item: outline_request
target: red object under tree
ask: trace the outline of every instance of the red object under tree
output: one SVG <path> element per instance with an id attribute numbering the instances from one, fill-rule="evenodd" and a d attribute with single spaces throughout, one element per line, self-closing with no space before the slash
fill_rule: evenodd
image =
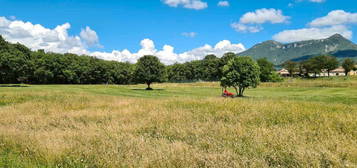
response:
<path id="1" fill-rule="evenodd" d="M 225 88 L 224 92 L 224 96 L 234 96 L 234 94 L 230 92 L 228 92 Z"/>

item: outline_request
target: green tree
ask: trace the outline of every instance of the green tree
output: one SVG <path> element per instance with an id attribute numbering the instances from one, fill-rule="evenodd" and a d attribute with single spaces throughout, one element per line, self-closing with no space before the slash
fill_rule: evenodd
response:
<path id="1" fill-rule="evenodd" d="M 41 67 L 41 68 L 36 69 L 34 73 L 34 77 L 37 79 L 38 83 L 42 83 L 46 84 L 51 82 L 52 81 L 54 76 L 52 72 L 48 70 L 44 69 L 46 68 Z"/>
<path id="2" fill-rule="evenodd" d="M 349 72 L 355 69 L 355 64 L 354 60 L 353 60 L 349 58 L 348 58 L 344 60 L 342 64 L 343 69 L 344 68 L 346 76 L 347 76 Z"/>
<path id="3" fill-rule="evenodd" d="M 220 59 L 218 58 L 214 55 L 207 55 L 202 61 L 201 67 L 203 71 L 203 79 L 207 81 L 218 81 L 219 79 L 220 70 L 219 67 Z"/>
<path id="4" fill-rule="evenodd" d="M 307 61 L 305 65 L 308 69 L 314 73 L 315 73 L 315 78 L 317 74 L 322 72 L 323 71 L 327 71 L 328 75 L 329 76 L 330 76 L 330 72 L 338 67 L 338 63 L 339 64 L 336 58 L 332 56 L 328 55 L 319 55 L 321 56 L 316 56 L 311 58 L 308 60 Z"/>
<path id="5" fill-rule="evenodd" d="M 167 67 L 168 79 L 169 81 L 174 82 L 180 82 L 189 80 L 188 77 L 189 75 L 190 77 L 190 72 L 185 64 L 179 64 L 177 63 L 173 65 Z"/>
<path id="6" fill-rule="evenodd" d="M 236 54 L 232 52 L 227 52 L 229 53 L 225 53 L 220 59 L 219 64 L 219 79 L 222 78 L 223 72 L 223 67 L 228 64 L 228 62 L 232 59 L 237 56 Z"/>
<path id="7" fill-rule="evenodd" d="M 335 69 L 338 68 L 339 64 L 338 59 L 337 61 L 336 57 L 328 55 L 325 55 L 324 58 L 325 60 L 323 68 L 326 69 L 327 73 L 328 71 L 328 76 L 330 76 L 330 72 Z"/>
<path id="8" fill-rule="evenodd" d="M 296 66 L 299 65 L 295 62 L 291 61 L 285 61 L 287 62 L 283 63 L 283 67 L 288 71 L 291 77 L 293 77 L 294 72 L 296 72 L 298 67 Z"/>
<path id="9" fill-rule="evenodd" d="M 184 64 L 189 71 L 190 73 L 187 74 L 187 79 L 190 80 L 195 81 L 204 79 L 203 78 L 203 74 L 202 61 L 200 60 L 195 60 Z"/>
<path id="10" fill-rule="evenodd" d="M 310 77 L 309 74 L 313 72 L 314 72 L 313 69 L 314 67 L 311 60 L 310 59 L 300 62 L 300 66 L 302 70 L 300 71 L 305 74 L 303 75 L 306 77 Z"/>
<path id="11" fill-rule="evenodd" d="M 235 57 L 234 59 L 230 60 L 226 66 L 224 66 L 223 75 L 223 76 L 221 80 L 221 86 L 226 87 L 233 87 L 236 91 L 238 96 L 240 97 L 244 96 L 244 92 L 246 88 L 253 87 L 253 88 L 257 87 L 260 81 L 259 77 L 260 75 L 260 68 L 258 64 L 250 57 Z"/>
<path id="12" fill-rule="evenodd" d="M 165 75 L 165 66 L 160 62 L 158 58 L 154 56 L 147 55 L 142 57 L 137 61 L 135 72 L 134 74 L 135 78 L 138 83 L 146 83 L 148 87 L 147 86 L 147 90 L 151 90 L 153 89 L 149 86 L 154 82 L 160 82 L 164 81 Z"/>
<path id="13" fill-rule="evenodd" d="M 260 78 L 261 82 L 271 82 L 273 78 L 273 73 L 275 72 L 274 65 L 274 64 L 270 62 L 265 58 L 260 58 L 262 59 L 258 59 L 257 62 L 260 68 L 260 73 L 261 71 Z"/>

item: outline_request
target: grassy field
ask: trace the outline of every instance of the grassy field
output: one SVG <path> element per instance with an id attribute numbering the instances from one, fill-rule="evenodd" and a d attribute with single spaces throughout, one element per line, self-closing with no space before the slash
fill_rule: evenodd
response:
<path id="1" fill-rule="evenodd" d="M 166 84 L 154 84 L 153 88 L 161 88 L 154 91 L 144 91 L 145 85 L 122 86 L 106 85 L 30 85 L 26 87 L 0 87 L 0 167 L 221 167 L 357 167 L 357 78 L 327 78 L 313 80 L 289 79 L 281 83 L 264 83 L 256 89 L 246 90 L 247 97 L 233 99 L 220 97 L 221 90 L 218 83 Z"/>

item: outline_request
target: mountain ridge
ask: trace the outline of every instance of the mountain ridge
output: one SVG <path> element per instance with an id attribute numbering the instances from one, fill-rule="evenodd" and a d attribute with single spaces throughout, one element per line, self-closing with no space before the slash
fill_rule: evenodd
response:
<path id="1" fill-rule="evenodd" d="M 286 61 L 291 60 L 301 60 L 317 55 L 326 54 L 330 54 L 335 56 L 338 58 L 342 58 L 351 57 L 357 60 L 357 45 L 345 38 L 341 34 L 336 34 L 324 39 L 311 40 L 301 41 L 290 43 L 282 43 L 272 40 L 265 41 L 257 44 L 251 48 L 237 55 L 244 56 L 250 56 L 254 58 L 254 59 L 265 58 L 277 65 L 281 64 Z"/>

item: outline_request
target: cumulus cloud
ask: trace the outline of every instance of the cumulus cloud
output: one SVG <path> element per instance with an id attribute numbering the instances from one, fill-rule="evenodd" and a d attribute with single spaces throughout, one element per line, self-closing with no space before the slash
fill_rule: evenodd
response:
<path id="1" fill-rule="evenodd" d="M 274 39 L 281 42 L 292 42 L 304 40 L 319 39 L 326 38 L 332 35 L 337 33 L 343 36 L 348 39 L 352 39 L 353 32 L 348 28 L 348 24 L 357 23 L 357 13 L 352 13 L 346 12 L 342 10 L 336 10 L 329 12 L 326 16 L 315 19 L 307 25 L 310 27 L 301 29 L 291 30 L 286 30 L 279 33 L 273 36 Z"/>
<path id="2" fill-rule="evenodd" d="M 169 65 L 177 62 L 181 63 L 194 60 L 198 60 L 203 59 L 206 55 L 210 54 L 214 54 L 219 57 L 223 56 L 224 53 L 230 52 L 239 53 L 245 50 L 244 45 L 240 43 L 238 44 L 232 44 L 229 40 L 224 40 L 219 42 L 214 46 L 206 44 L 204 46 L 188 51 L 181 53 L 176 53 L 173 46 L 169 45 L 164 45 L 161 50 L 157 50 L 155 46 L 153 41 L 149 39 L 145 39 L 141 41 L 141 49 L 135 53 L 131 53 L 131 52 L 127 50 L 119 51 L 116 50 L 110 53 L 102 52 L 94 52 L 89 55 L 95 56 L 102 59 L 108 60 L 112 60 L 124 62 L 129 62 L 134 63 L 141 57 L 145 55 L 154 55 L 158 57 L 163 63 Z"/>
<path id="3" fill-rule="evenodd" d="M 219 1 L 217 5 L 217 6 L 224 7 L 229 7 L 230 5 L 231 4 L 227 1 Z"/>
<path id="4" fill-rule="evenodd" d="M 309 25 L 315 27 L 326 26 L 337 25 L 346 24 L 350 24 L 357 23 L 357 13 L 352 13 L 346 12 L 343 10 L 335 10 L 330 12 L 329 12 L 327 16 L 321 17 L 316 19 L 309 23 Z"/>
<path id="5" fill-rule="evenodd" d="M 9 20 L 4 17 L 0 17 L 0 33 L 3 37 L 9 41 L 14 43 L 18 42 L 25 45 L 34 50 L 41 49 L 48 51 L 63 53 L 66 52 L 72 52 L 80 54 L 85 53 L 85 48 L 84 43 L 79 36 L 72 36 L 68 35 L 68 29 L 70 29 L 70 24 L 66 23 L 62 25 L 58 25 L 56 28 L 52 29 L 46 28 L 41 25 L 37 24 L 33 24 L 29 22 L 25 22 L 17 20 Z"/>
<path id="6" fill-rule="evenodd" d="M 262 9 L 258 9 L 255 11 L 246 13 L 241 17 L 239 22 L 235 22 L 231 24 L 231 27 L 240 32 L 248 32 L 255 33 L 260 31 L 263 29 L 261 25 L 261 24 L 268 23 L 274 24 L 283 23 L 287 23 L 290 17 L 288 16 L 284 16 L 282 11 L 281 10 L 273 9 L 268 9 L 264 8 Z"/>
<path id="7" fill-rule="evenodd" d="M 273 36 L 273 39 L 280 42 L 292 42 L 317 39 L 322 39 L 327 38 L 337 33 L 342 35 L 343 36 L 348 39 L 352 39 L 352 31 L 348 30 L 346 26 L 341 25 L 337 25 L 335 26 L 328 27 L 322 28 L 315 28 L 317 27 L 309 28 L 305 28 L 293 30 L 286 30 L 279 33 Z"/>
<path id="8" fill-rule="evenodd" d="M 86 28 L 81 30 L 80 35 L 80 36 L 85 43 L 89 46 L 94 46 L 99 45 L 99 39 L 97 33 L 91 29 L 91 28 L 87 26 Z"/>
<path id="9" fill-rule="evenodd" d="M 208 5 L 207 3 L 200 0 L 162 0 L 165 4 L 171 7 L 183 7 L 189 9 L 200 10 L 204 9 L 208 7 Z"/>
<path id="10" fill-rule="evenodd" d="M 262 9 L 258 9 L 254 12 L 249 12 L 243 15 L 240 19 L 240 23 L 247 24 L 261 24 L 269 22 L 273 24 L 279 23 L 283 23 L 288 21 L 289 17 L 288 16 L 284 16 L 281 10 L 273 9 L 268 9 L 264 8 Z"/>
<path id="11" fill-rule="evenodd" d="M 193 38 L 196 37 L 197 33 L 195 32 L 184 32 L 180 35 L 187 37 Z"/>
<path id="12" fill-rule="evenodd" d="M 219 57 L 228 52 L 238 53 L 244 51 L 245 47 L 241 44 L 233 44 L 227 40 L 220 41 L 214 46 L 209 45 L 207 44 L 201 47 L 181 53 L 176 53 L 173 46 L 169 45 L 165 45 L 160 49 L 156 49 L 154 42 L 150 39 L 145 39 L 140 42 L 141 49 L 136 52 L 131 52 L 126 49 L 120 51 L 115 49 L 111 52 L 92 52 L 88 50 L 91 44 L 99 44 L 99 38 L 96 32 L 89 27 L 87 27 L 81 31 L 79 35 L 75 36 L 68 35 L 68 31 L 70 28 L 70 24 L 66 23 L 62 25 L 59 25 L 53 29 L 43 27 L 42 25 L 25 22 L 17 20 L 13 21 L 9 20 L 4 17 L 0 17 L 0 33 L 6 40 L 14 43 L 18 42 L 34 50 L 43 49 L 49 52 L 66 53 L 83 54 L 97 57 L 101 59 L 135 63 L 139 58 L 145 55 L 156 55 L 164 64 L 172 64 L 176 62 L 182 63 L 187 61 L 203 59 L 207 54 L 214 54 Z"/>

